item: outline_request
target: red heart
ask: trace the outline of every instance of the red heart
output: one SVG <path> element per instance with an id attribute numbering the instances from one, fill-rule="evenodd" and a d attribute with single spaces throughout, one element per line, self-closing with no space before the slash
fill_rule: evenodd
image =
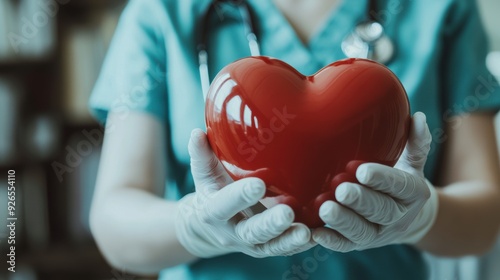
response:
<path id="1" fill-rule="evenodd" d="M 409 105 L 406 93 L 398 78 L 386 67 L 373 61 L 361 59 L 347 59 L 330 64 L 311 76 L 304 76 L 289 65 L 279 60 L 266 57 L 252 57 L 239 60 L 223 68 L 212 83 L 206 99 L 206 121 L 208 138 L 215 153 L 234 180 L 246 177 L 259 177 L 265 181 L 267 188 L 266 196 L 278 196 L 280 202 L 289 204 L 294 210 L 297 222 L 302 222 L 311 227 L 317 227 L 324 224 L 318 216 L 319 207 L 325 200 L 333 200 L 336 186 L 345 181 L 357 182 L 354 173 L 358 165 L 364 162 L 375 162 L 392 166 L 396 163 L 407 141 L 410 123 Z"/>

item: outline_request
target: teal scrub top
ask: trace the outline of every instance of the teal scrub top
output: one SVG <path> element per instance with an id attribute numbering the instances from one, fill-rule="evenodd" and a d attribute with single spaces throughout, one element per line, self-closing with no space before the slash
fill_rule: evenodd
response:
<path id="1" fill-rule="evenodd" d="M 91 110 L 103 124 L 110 110 L 125 115 L 131 111 L 142 111 L 153 115 L 164 123 L 168 134 L 169 177 L 166 186 L 166 199 L 177 199 L 194 190 L 189 168 L 187 145 L 191 130 L 195 128 L 204 128 L 204 104 L 198 69 L 196 42 L 201 15 L 209 5 L 210 0 L 131 0 L 123 13 L 90 101 Z M 432 180 L 435 174 L 440 148 L 447 138 L 443 126 L 448 123 L 455 127 L 460 124 L 462 114 L 484 110 L 496 110 L 500 105 L 500 89 L 484 64 L 488 46 L 474 1 L 466 0 L 379 0 L 376 18 L 384 25 L 386 32 L 396 46 L 395 56 L 387 65 L 401 80 L 408 93 L 412 112 L 421 111 L 425 113 L 434 139 L 426 168 L 426 176 Z M 163 270 L 159 279 L 212 279 L 216 280 L 277 279 L 427 279 L 427 269 L 419 252 L 410 246 L 395 245 L 381 248 L 345 253 L 337 253 L 319 246 L 291 257 L 273 257 L 258 259 L 237 253 L 199 261 Z M 248 0 L 256 19 L 262 54 L 283 60 L 304 74 L 310 75 L 334 61 L 345 58 L 340 46 L 343 38 L 352 31 L 356 24 L 366 18 L 367 0 L 343 1 L 306 45 L 301 42 L 288 22 L 271 0 Z M 238 11 L 226 5 L 219 5 L 211 18 L 208 50 L 211 79 L 227 64 L 250 53 Z"/>

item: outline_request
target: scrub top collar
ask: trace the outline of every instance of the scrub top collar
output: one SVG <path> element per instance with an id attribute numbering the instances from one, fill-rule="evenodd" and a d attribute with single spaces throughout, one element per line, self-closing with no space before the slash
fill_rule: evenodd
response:
<path id="1" fill-rule="evenodd" d="M 262 55 L 271 56 L 282 60 L 290 64 L 306 75 L 310 75 L 326 65 L 334 61 L 345 58 L 341 48 L 341 42 L 354 28 L 357 23 L 367 18 L 366 12 L 368 4 L 368 0 L 360 0 L 355 2 L 346 0 L 341 1 L 306 44 L 301 41 L 293 28 L 283 14 L 271 0 L 249 0 L 249 4 L 253 10 L 257 24 L 260 45 Z M 212 16 L 221 16 L 221 15 L 240 20 L 240 15 L 236 11 L 221 6 Z M 208 7 L 211 1 L 205 0 L 198 6 L 199 19 Z M 217 27 L 211 26 L 209 29 Z M 211 24 L 215 23 L 212 19 Z"/>

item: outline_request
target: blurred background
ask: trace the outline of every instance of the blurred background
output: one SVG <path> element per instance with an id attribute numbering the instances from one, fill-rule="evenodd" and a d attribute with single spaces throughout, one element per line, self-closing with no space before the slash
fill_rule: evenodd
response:
<path id="1" fill-rule="evenodd" d="M 89 232 L 88 216 L 99 160 L 100 149 L 103 133 L 99 124 L 88 113 L 87 101 L 98 74 L 109 43 L 126 0 L 0 0 L 0 216 L 1 280 L 70 279 L 113 279 L 120 280 L 143 279 L 111 268 L 100 254 Z M 432 265 L 433 279 L 440 280 L 500 279 L 500 242 L 495 250 L 479 258 L 446 259 L 428 258 Z M 478 0 L 485 24 L 490 37 L 492 51 L 487 60 L 490 71 L 500 79 L 500 0 Z M 6 262 L 8 230 L 3 224 L 8 219 L 7 204 L 7 170 L 16 170 L 16 273 L 7 273 Z"/>

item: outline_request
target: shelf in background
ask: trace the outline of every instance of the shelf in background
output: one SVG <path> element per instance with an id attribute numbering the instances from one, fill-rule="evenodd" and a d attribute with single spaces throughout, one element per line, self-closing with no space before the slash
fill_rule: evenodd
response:
<path id="1" fill-rule="evenodd" d="M 29 256 L 20 255 L 19 260 L 19 265 L 23 266 L 27 266 L 35 270 L 41 279 L 70 279 L 74 280 L 105 279 L 119 279 L 150 280 L 157 279 L 157 276 L 145 277 L 141 277 L 120 271 L 109 266 L 99 252 L 95 244 L 84 246 L 70 246 L 66 244 L 61 244 L 58 246 L 53 246 L 44 250 L 30 252 Z"/>
<path id="2" fill-rule="evenodd" d="M 112 277 L 112 270 L 107 264 L 95 246 L 77 247 L 65 244 L 57 246 L 53 246 L 44 250 L 34 251 L 30 252 L 29 255 L 19 255 L 19 265 L 25 265 L 35 270 L 38 274 L 45 275 L 49 275 L 54 278 L 61 279 L 65 276 L 70 277 L 66 279 L 76 279 L 74 275 L 79 275 L 86 278 L 81 279 L 103 279 Z"/>
<path id="3" fill-rule="evenodd" d="M 33 48 L 20 48 L 15 53 L 2 31 L 22 30 L 22 15 L 30 21 L 37 12 L 44 11 L 49 14 L 47 9 L 42 8 L 39 0 L 0 0 L 0 22 L 9 20 L 9 24 L 0 25 L 0 106 L 0 113 L 4 114 L 4 122 L 0 122 L 0 128 L 11 128 L 12 133 L 6 133 L 7 129 L 0 130 L 0 135 L 7 135 L 12 144 L 6 149 L 0 150 L 0 156 L 5 150 L 13 152 L 0 161 L 0 173 L 7 174 L 7 170 L 14 169 L 19 177 L 18 185 L 24 193 L 19 195 L 23 227 L 19 229 L 19 252 L 18 265 L 34 275 L 40 280 L 65 280 L 132 279 L 136 280 L 157 278 L 128 277 L 108 265 L 92 240 L 88 223 L 88 215 L 96 177 L 102 138 L 102 128 L 88 113 L 88 97 L 93 87 L 120 14 L 128 0 L 90 0 L 42 1 L 49 3 L 60 3 L 49 24 L 44 25 L 47 32 L 38 31 L 38 37 L 29 41 Z M 83 154 L 79 150 L 88 139 L 87 132 L 92 133 L 92 152 Z M 39 156 L 37 152 L 50 150 L 48 143 L 56 143 L 48 156 Z M 65 173 L 58 172 L 53 166 L 55 162 L 60 163 Z M 35 121 L 42 119 L 52 120 L 53 127 L 44 122 Z M 19 7 L 19 12 L 10 12 Z M 0 136 L 0 143 L 5 143 Z M 0 184 L 2 191 L 5 184 Z"/>
<path id="4" fill-rule="evenodd" d="M 0 59 L 0 72 L 4 73 L 7 72 L 16 72 L 21 70 L 23 71 L 48 67 L 53 67 L 54 61 L 54 56 L 47 56 L 42 58 L 20 58 L 4 59 Z"/>
<path id="5" fill-rule="evenodd" d="M 73 0 L 65 4 L 60 6 L 63 12 L 64 13 L 68 13 L 72 15 L 77 15 L 82 13 L 98 11 L 107 10 L 105 9 L 121 7 L 125 5 L 127 1 L 125 0 L 109 0 L 105 1 L 99 0 Z"/>

